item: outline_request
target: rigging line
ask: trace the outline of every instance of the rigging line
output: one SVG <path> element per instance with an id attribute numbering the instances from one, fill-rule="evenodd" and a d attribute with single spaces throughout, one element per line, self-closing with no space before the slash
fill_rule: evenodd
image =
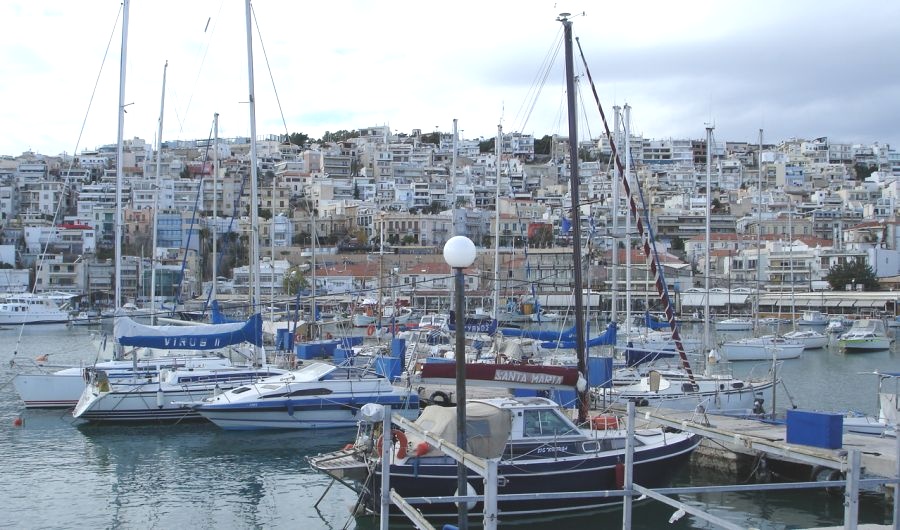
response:
<path id="1" fill-rule="evenodd" d="M 92 105 L 97 92 L 104 65 L 109 54 L 115 33 L 115 28 L 119 25 L 119 21 L 122 16 L 124 7 L 120 3 L 120 8 L 115 19 L 113 26 L 101 63 L 81 126 L 72 155 L 72 159 L 69 163 L 53 219 L 53 226 L 55 226 L 63 206 L 68 188 L 71 171 L 74 165 L 77 154 Z M 43 250 L 38 258 L 36 268 L 36 277 L 43 268 L 44 263 L 51 239 L 49 236 L 44 244 Z M 17 355 L 26 324 L 23 322 L 19 330 L 14 348 L 13 359 Z M 37 278 L 31 290 L 32 294 L 35 294 L 37 289 Z"/>
<path id="2" fill-rule="evenodd" d="M 583 95 L 579 81 L 580 78 L 576 78 L 576 95 L 581 103 L 580 107 L 582 111 L 586 133 L 586 138 L 591 141 L 592 135 L 590 129 L 590 123 L 587 112 L 587 107 L 584 102 Z"/>
<path id="3" fill-rule="evenodd" d="M 181 269 L 179 273 L 179 281 L 172 307 L 172 314 L 173 316 L 177 306 L 181 301 L 182 289 L 189 248 L 192 237 L 195 230 L 195 224 L 199 201 L 202 194 L 203 176 L 209 157 L 210 144 L 212 143 L 212 131 L 210 131 L 210 135 L 207 140 L 201 167 L 200 177 L 198 180 L 198 186 L 196 195 L 187 238 L 184 245 L 184 255 L 182 259 Z M 202 288 L 202 269 L 200 274 L 201 280 L 201 290 Z M 199 254 L 198 250 L 198 268 L 200 265 Z M 201 247 L 198 241 L 198 249 Z"/>
<path id="4" fill-rule="evenodd" d="M 636 186 L 641 202 L 645 205 L 644 216 L 638 215 L 638 210 L 634 195 L 615 145 L 601 104 L 580 44 L 580 39 L 575 38 L 579 51 L 607 137 L 611 145 L 612 153 L 617 168 L 622 177 L 622 183 L 628 198 L 629 206 L 636 221 L 636 226 L 638 233 L 642 234 L 644 254 L 650 263 L 650 268 L 655 278 L 656 287 L 661 300 L 665 306 L 665 313 L 672 332 L 672 337 L 683 366 L 692 385 L 696 383 L 680 334 L 664 276 L 664 272 L 660 264 L 649 216 L 649 211 L 646 207 L 640 185 Z M 646 217 L 647 225 L 642 221 Z"/>
<path id="5" fill-rule="evenodd" d="M 272 85 L 276 101 L 282 121 L 284 125 L 286 135 L 285 140 L 289 142 L 290 137 L 283 110 L 271 67 L 263 40 L 261 31 L 258 22 L 258 18 L 255 13 L 252 3 L 250 7 L 253 14 L 253 19 L 256 26 L 256 32 L 258 37 Z M 274 217 L 274 196 L 273 199 L 273 210 L 272 214 Z"/>
<path id="6" fill-rule="evenodd" d="M 523 102 L 516 114 L 513 123 L 517 123 L 521 117 L 526 124 L 530 111 L 526 112 L 525 107 L 534 91 L 534 100 L 536 100 L 549 75 L 549 71 L 552 67 L 562 45 L 562 29 L 559 29 L 555 41 L 555 49 L 551 46 L 547 51 L 539 67 Z M 532 103 L 532 110 L 534 106 Z"/>
<path id="7" fill-rule="evenodd" d="M 215 33 L 217 22 L 225 0 L 222 0 L 219 7 L 219 11 L 213 21 L 213 30 L 209 31 L 209 35 L 202 53 L 199 64 L 197 68 L 197 73 L 190 93 L 188 97 L 188 101 L 184 111 L 184 118 L 179 113 L 176 105 L 175 109 L 176 118 L 179 124 L 178 135 L 184 132 L 184 124 L 187 118 L 198 83 L 202 73 L 204 64 L 210 48 L 212 39 Z M 207 33 L 210 21 L 208 17 L 203 32 Z"/>
<path id="8" fill-rule="evenodd" d="M 539 69 L 539 75 L 530 89 L 523 106 L 530 103 L 526 109 L 521 109 L 516 116 L 516 122 L 521 116 L 522 124 L 519 130 L 525 130 L 529 120 L 537 104 L 542 89 L 546 85 L 552 71 L 553 65 L 560 52 L 563 42 L 561 36 L 557 41 L 555 49 L 551 48 L 544 60 L 542 64 L 542 71 Z"/>

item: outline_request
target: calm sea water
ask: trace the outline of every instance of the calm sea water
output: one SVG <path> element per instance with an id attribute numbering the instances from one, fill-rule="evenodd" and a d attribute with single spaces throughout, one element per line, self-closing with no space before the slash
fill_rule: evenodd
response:
<path id="1" fill-rule="evenodd" d="M 14 352 L 21 361 L 49 352 L 51 360 L 66 363 L 91 358 L 96 350 L 90 329 L 40 328 L 0 330 L 3 356 L 0 371 L 0 480 L 4 511 L 1 528 L 188 528 L 195 529 L 292 528 L 314 529 L 377 528 L 377 520 L 351 518 L 350 509 L 356 500 L 352 492 L 337 484 L 330 489 L 317 510 L 313 505 L 325 492 L 330 480 L 310 470 L 303 457 L 341 447 L 354 436 L 352 430 L 279 433 L 229 433 L 207 424 L 168 426 L 96 426 L 76 424 L 67 411 L 25 411 L 9 381 L 19 368 L 8 366 Z M 783 372 L 789 391 L 802 409 L 875 411 L 874 377 L 856 373 L 897 368 L 898 353 L 890 352 L 845 356 L 833 350 L 805 353 L 801 359 L 784 363 Z M 683 500 L 742 526 L 779 529 L 842 524 L 842 503 L 820 491 L 680 496 Z M 669 526 L 668 520 L 673 510 L 654 503 L 643 503 L 634 510 L 634 528 L 709 528 L 705 523 L 688 516 Z M 621 510 L 610 510 L 581 517 L 517 525 L 521 528 L 620 528 Z M 875 493 L 862 497 L 860 522 L 884 524 L 890 520 L 890 510 Z M 727 478 L 687 468 L 677 481 L 681 485 L 743 482 L 746 477 Z M 783 389 L 776 398 L 780 409 L 788 404 Z M 738 366 L 737 371 L 750 371 L 752 364 Z M 17 417 L 24 419 L 21 428 L 13 425 Z"/>

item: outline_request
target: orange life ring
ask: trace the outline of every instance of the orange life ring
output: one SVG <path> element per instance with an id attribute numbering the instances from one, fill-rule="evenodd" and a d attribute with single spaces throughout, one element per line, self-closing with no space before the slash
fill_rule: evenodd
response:
<path id="1" fill-rule="evenodd" d="M 618 429 L 618 418 L 615 416 L 594 416 L 591 420 L 591 428 L 595 430 Z"/>
<path id="2" fill-rule="evenodd" d="M 374 324 L 370 324 L 367 329 L 367 334 L 368 336 L 372 336 L 375 332 L 376 329 Z"/>
<path id="3" fill-rule="evenodd" d="M 392 442 L 395 437 L 399 443 L 399 447 L 397 453 L 397 458 L 402 459 L 407 456 L 407 451 L 408 441 L 404 432 L 398 429 L 393 429 L 391 432 Z M 383 433 L 378 439 L 376 443 L 376 450 L 379 455 L 382 454 L 383 446 Z"/>

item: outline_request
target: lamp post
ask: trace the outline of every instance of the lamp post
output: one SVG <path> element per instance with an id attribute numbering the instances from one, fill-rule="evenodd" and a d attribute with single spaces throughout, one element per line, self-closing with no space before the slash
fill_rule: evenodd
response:
<path id="1" fill-rule="evenodd" d="M 443 250 L 443 256 L 447 264 L 454 270 L 456 325 L 455 333 L 456 389 L 457 423 L 457 444 L 462 450 L 466 450 L 466 414 L 465 407 L 466 403 L 465 384 L 465 300 L 464 296 L 465 282 L 463 270 L 473 264 L 477 254 L 475 244 L 466 236 L 454 236 L 445 243 Z M 457 496 L 466 495 L 468 490 L 467 483 L 467 474 L 465 465 L 459 461 L 458 466 Z M 468 507 L 466 502 L 458 502 L 458 529 L 467 530 Z"/>

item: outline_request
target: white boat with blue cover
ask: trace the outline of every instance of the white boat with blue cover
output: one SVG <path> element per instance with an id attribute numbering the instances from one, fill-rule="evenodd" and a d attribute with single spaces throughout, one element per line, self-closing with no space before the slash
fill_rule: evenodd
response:
<path id="1" fill-rule="evenodd" d="M 394 386 L 388 379 L 364 367 L 340 366 L 318 362 L 312 362 L 296 370 L 242 386 L 191 405 L 198 414 L 226 430 L 293 429 L 312 429 L 356 427 L 358 420 L 358 411 L 364 404 L 373 403 L 391 406 L 392 410 L 414 420 L 419 414 L 419 399 L 416 390 Z"/>
<path id="2" fill-rule="evenodd" d="M 169 350 L 169 357 L 174 356 L 174 351 L 183 350 L 186 362 L 174 369 L 160 369 L 157 377 L 134 375 L 124 381 L 113 381 L 105 370 L 93 368 L 89 372 L 89 381 L 73 411 L 74 418 L 95 422 L 163 422 L 201 420 L 201 416 L 191 409 L 186 409 L 178 403 L 199 401 L 206 397 L 286 371 L 266 366 L 264 354 L 253 359 L 262 342 L 261 316 L 257 314 L 245 322 L 191 326 L 149 326 L 137 323 L 128 317 L 117 317 L 115 329 L 117 345 L 144 347 Z M 197 351 L 217 350 L 245 343 L 255 347 L 244 352 L 254 362 L 244 366 L 236 366 L 222 359 L 195 359 Z"/>

